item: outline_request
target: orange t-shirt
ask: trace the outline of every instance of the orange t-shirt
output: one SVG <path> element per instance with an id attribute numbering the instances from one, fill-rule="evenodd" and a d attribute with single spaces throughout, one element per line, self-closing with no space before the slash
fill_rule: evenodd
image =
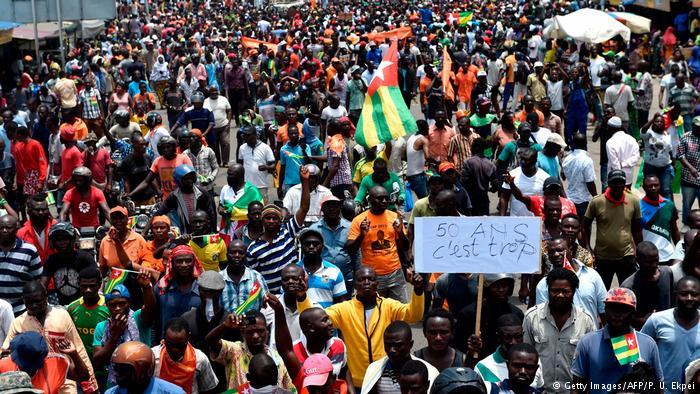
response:
<path id="1" fill-rule="evenodd" d="M 154 253 L 155 249 L 154 241 L 151 240 L 146 242 L 144 246 L 142 258 L 142 264 L 141 264 L 143 268 L 149 268 L 160 272 L 164 272 L 163 258 L 158 259 L 154 257 Z"/>
<path id="2" fill-rule="evenodd" d="M 63 123 L 60 127 L 58 132 L 63 131 L 65 127 L 72 126 L 75 128 L 75 140 L 82 140 L 86 138 L 89 131 L 87 125 L 83 121 L 83 120 L 79 118 L 75 118 L 74 123 Z"/>
<path id="3" fill-rule="evenodd" d="M 515 65 L 517 64 L 517 60 L 515 56 L 514 55 L 510 55 L 505 58 L 505 62 L 507 69 L 507 76 L 506 82 L 511 83 L 515 82 Z"/>
<path id="4" fill-rule="evenodd" d="M 398 219 L 398 213 L 388 210 L 380 215 L 375 215 L 369 209 L 354 218 L 351 224 L 348 237 L 350 241 L 358 238 L 360 234 L 360 227 L 363 220 L 366 218 L 370 221 L 370 228 L 362 242 L 361 248 L 363 264 L 372 267 L 378 275 L 386 275 L 392 273 L 401 268 L 401 264 L 398 255 L 396 243 L 397 234 L 393 226 L 394 221 Z"/>
<path id="5" fill-rule="evenodd" d="M 160 177 L 161 188 L 164 201 L 169 195 L 169 194 L 177 188 L 173 176 L 175 168 L 180 165 L 185 164 L 193 165 L 189 157 L 183 154 L 177 154 L 175 158 L 171 160 L 169 160 L 162 156 L 156 158 L 152 165 L 150 170 Z"/>
<path id="6" fill-rule="evenodd" d="M 517 121 L 522 122 L 526 122 L 526 120 L 528 113 L 523 109 L 515 114 L 514 119 Z M 535 110 L 536 114 L 537 113 L 539 120 L 539 126 L 543 126 L 544 124 L 544 116 L 542 112 L 536 109 Z"/>
<path id="7" fill-rule="evenodd" d="M 127 255 L 132 262 L 139 264 L 141 264 L 144 256 L 147 243 L 141 235 L 132 230 L 131 231 L 126 240 L 122 243 Z M 111 237 L 107 236 L 103 240 L 100 245 L 99 256 L 99 267 L 108 267 L 127 268 L 121 266 L 116 249 L 115 242 Z"/>
<path id="8" fill-rule="evenodd" d="M 477 83 L 476 75 L 472 71 L 470 67 L 466 73 L 460 69 L 455 78 L 458 88 L 458 95 L 460 102 L 470 104 L 471 93 L 475 84 Z"/>
<path id="9" fill-rule="evenodd" d="M 31 379 L 33 387 L 37 389 L 43 390 L 45 394 L 55 394 L 59 393 L 61 387 L 64 385 L 70 363 L 65 355 L 54 353 L 49 353 L 45 359 L 44 364 L 41 370 L 37 371 Z M 19 371 L 20 369 L 9 356 L 0 360 L 0 373 L 4 372 Z"/>
<path id="10" fill-rule="evenodd" d="M 288 124 L 283 125 L 279 127 L 279 128 L 276 135 L 277 141 L 282 143 L 283 145 L 287 143 L 289 139 L 287 132 L 288 128 Z M 303 135 L 302 130 L 303 126 L 301 123 L 297 122 L 296 124 L 299 132 L 299 136 L 303 138 Z"/>
<path id="11" fill-rule="evenodd" d="M 428 78 L 426 77 L 428 76 L 424 76 L 421 80 L 419 84 L 419 92 L 423 94 L 424 96 L 423 104 L 427 104 L 427 98 L 428 98 L 426 94 L 427 88 L 429 87 L 433 80 Z"/>

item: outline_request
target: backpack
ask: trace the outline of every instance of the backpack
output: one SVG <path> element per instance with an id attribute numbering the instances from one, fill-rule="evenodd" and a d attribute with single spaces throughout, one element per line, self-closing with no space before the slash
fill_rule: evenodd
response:
<path id="1" fill-rule="evenodd" d="M 522 61 L 518 61 L 516 65 L 515 76 L 515 82 L 519 83 L 524 85 L 527 84 L 527 79 L 530 73 L 530 69 L 526 62 Z"/>

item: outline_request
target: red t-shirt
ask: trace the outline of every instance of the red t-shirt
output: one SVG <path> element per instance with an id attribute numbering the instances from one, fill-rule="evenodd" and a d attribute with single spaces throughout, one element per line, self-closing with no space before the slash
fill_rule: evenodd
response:
<path id="1" fill-rule="evenodd" d="M 61 154 L 61 183 L 71 179 L 72 173 L 74 169 L 83 165 L 83 160 L 82 155 L 79 149 L 75 146 L 71 146 L 63 151 Z"/>
<path id="2" fill-rule="evenodd" d="M 100 204 L 106 201 L 105 197 L 102 191 L 91 185 L 89 194 L 85 199 L 74 187 L 67 191 L 62 202 L 70 204 L 70 208 L 71 222 L 75 228 L 86 227 L 99 227 L 99 221 L 98 213 Z"/>
<path id="3" fill-rule="evenodd" d="M 544 196 L 529 196 L 531 201 L 529 209 L 535 216 L 540 217 L 544 217 Z M 577 213 L 575 205 L 572 201 L 564 197 L 560 197 L 561 204 L 562 208 L 561 217 L 563 217 L 569 214 L 575 214 Z"/>
<path id="4" fill-rule="evenodd" d="M 111 158 L 108 152 L 104 149 L 98 149 L 89 159 L 87 150 L 82 153 L 82 159 L 85 164 L 92 172 L 93 179 L 97 183 L 104 183 L 106 180 L 106 175 L 107 167 L 112 163 Z"/>
<path id="5" fill-rule="evenodd" d="M 38 170 L 40 182 L 45 182 L 47 171 L 47 160 L 42 145 L 37 141 L 33 139 L 29 139 L 27 142 L 19 141 L 14 141 L 12 145 L 11 150 L 13 156 L 16 164 L 16 181 L 18 185 L 23 185 L 25 176 L 29 171 Z"/>
<path id="6" fill-rule="evenodd" d="M 193 165 L 191 161 L 185 154 L 177 154 L 175 158 L 171 160 L 168 160 L 162 156 L 156 158 L 151 167 L 151 171 L 159 176 L 160 180 L 163 197 L 164 200 L 169 196 L 169 194 L 177 188 L 177 185 L 175 184 L 173 174 L 176 167 L 183 164 Z"/>

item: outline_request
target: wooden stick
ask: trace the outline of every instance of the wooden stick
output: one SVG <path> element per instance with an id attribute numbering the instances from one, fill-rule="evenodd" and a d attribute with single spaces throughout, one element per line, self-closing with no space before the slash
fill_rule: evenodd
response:
<path id="1" fill-rule="evenodd" d="M 484 274 L 479 274 L 479 279 L 477 299 L 476 310 L 476 317 L 475 330 L 474 332 L 476 336 L 480 336 L 480 331 L 482 308 L 483 296 L 484 278 Z M 479 353 L 475 352 L 473 356 L 477 361 L 479 358 Z"/>

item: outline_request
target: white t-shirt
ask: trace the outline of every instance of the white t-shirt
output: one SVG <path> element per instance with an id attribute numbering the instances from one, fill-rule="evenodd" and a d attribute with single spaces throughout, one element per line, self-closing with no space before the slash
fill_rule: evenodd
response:
<path id="1" fill-rule="evenodd" d="M 645 165 L 650 165 L 656 167 L 665 167 L 671 164 L 671 159 L 673 152 L 672 136 L 669 134 L 660 134 L 650 129 L 646 133 L 642 133 L 641 136 L 644 142 L 644 159 Z"/>
<path id="2" fill-rule="evenodd" d="M 500 58 L 495 60 L 488 60 L 487 65 L 487 81 L 488 85 L 492 87 L 500 85 L 500 75 L 502 68 L 503 70 L 504 64 Z"/>
<path id="3" fill-rule="evenodd" d="M 601 87 L 601 77 L 597 74 L 605 67 L 606 63 L 605 58 L 599 56 L 594 59 L 590 59 L 590 68 L 589 66 L 591 77 L 591 82 L 594 87 Z"/>
<path id="4" fill-rule="evenodd" d="M 331 190 L 322 185 L 318 185 L 316 189 L 310 192 L 310 204 L 305 221 L 317 222 L 322 217 L 321 212 L 321 203 L 324 198 L 332 195 Z M 302 192 L 300 183 L 291 187 L 287 192 L 283 200 L 284 207 L 288 210 L 291 215 L 295 215 L 300 206 Z"/>
<path id="5" fill-rule="evenodd" d="M 514 177 L 514 183 L 521 191 L 523 195 L 530 196 L 539 196 L 543 195 L 543 190 L 544 182 L 550 175 L 542 169 L 538 168 L 536 173 L 532 177 L 528 177 L 523 174 L 520 166 L 510 171 L 510 175 Z M 524 204 L 511 195 L 510 202 L 510 216 L 534 216 L 532 212 L 530 212 Z M 510 190 L 510 185 L 504 182 L 502 186 L 503 189 Z"/>
<path id="6" fill-rule="evenodd" d="M 213 113 L 215 121 L 214 127 L 217 128 L 225 127 L 228 122 L 227 114 L 227 110 L 231 110 L 230 104 L 227 98 L 223 96 L 219 95 L 218 99 L 213 101 L 210 97 L 204 100 L 203 107 L 209 110 Z"/>
<path id="7" fill-rule="evenodd" d="M 345 107 L 339 104 L 338 108 L 334 109 L 328 106 L 322 110 L 321 119 L 329 121 L 340 118 L 347 115 L 347 111 Z"/>
<path id="8" fill-rule="evenodd" d="M 634 97 L 631 88 L 627 85 L 621 86 L 621 84 L 616 84 L 606 88 L 605 95 L 604 104 L 614 106 L 616 115 L 623 121 L 629 121 L 628 104 L 634 101 Z"/>
<path id="9" fill-rule="evenodd" d="M 528 42 L 528 55 L 530 59 L 536 59 L 538 55 L 539 47 L 540 43 L 542 42 L 542 38 L 538 35 L 535 35 L 529 39 Z"/>
<path id="10" fill-rule="evenodd" d="M 158 152 L 157 146 L 160 139 L 166 136 L 171 136 L 167 128 L 161 125 L 161 126 L 155 129 L 154 133 L 150 133 L 152 132 L 147 133 L 144 139 L 148 142 L 149 146 L 154 153 L 155 158 L 161 156 Z"/>
<path id="11" fill-rule="evenodd" d="M 563 81 L 552 82 L 547 79 L 547 94 L 551 101 L 551 110 L 555 111 L 562 110 L 564 105 L 563 102 Z"/>
<path id="12" fill-rule="evenodd" d="M 663 106 L 666 107 L 668 106 L 668 101 L 670 94 L 670 90 L 675 84 L 675 77 L 671 74 L 665 74 L 661 79 L 660 84 L 660 88 L 662 85 L 665 89 L 665 92 L 663 100 L 664 100 Z"/>
<path id="13" fill-rule="evenodd" d="M 531 134 L 537 143 L 543 147 L 544 147 L 549 137 L 551 136 L 552 132 L 548 128 L 540 127 L 539 128 L 537 132 L 532 132 Z"/>
<path id="14" fill-rule="evenodd" d="M 245 181 L 249 182 L 259 188 L 265 188 L 269 187 L 267 180 L 268 176 L 268 171 L 261 171 L 258 169 L 260 165 L 266 165 L 271 162 L 275 162 L 275 158 L 273 153 L 269 146 L 262 142 L 258 141 L 257 145 L 253 148 L 247 144 L 242 144 L 239 148 L 239 157 L 242 159 L 245 171 Z"/>

